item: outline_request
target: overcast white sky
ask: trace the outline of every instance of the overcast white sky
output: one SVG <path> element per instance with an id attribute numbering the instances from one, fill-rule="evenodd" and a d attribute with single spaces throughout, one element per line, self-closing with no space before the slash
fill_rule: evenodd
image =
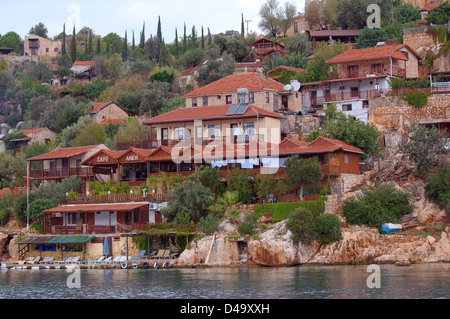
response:
<path id="1" fill-rule="evenodd" d="M 162 32 L 167 44 L 173 42 L 176 28 L 179 36 L 183 35 L 184 22 L 186 23 L 187 35 L 191 33 L 194 24 L 200 37 L 202 25 L 206 35 L 208 26 L 213 34 L 215 34 L 229 30 L 241 31 L 241 12 L 244 16 L 244 20 L 251 20 L 248 25 L 249 32 L 262 33 L 258 26 L 260 20 L 259 9 L 266 0 L 137 0 L 89 0 L 62 0 L 58 1 L 40 0 L 17 0 L 2 3 L 2 17 L 0 21 L 0 34 L 4 34 L 10 31 L 15 31 L 23 38 L 27 35 L 31 27 L 42 21 L 47 26 L 49 38 L 62 32 L 63 24 L 66 23 L 66 33 L 72 33 L 73 21 L 77 21 L 76 26 L 77 33 L 84 25 L 93 28 L 95 34 L 103 36 L 113 31 L 123 37 L 126 29 L 128 33 L 128 38 L 131 43 L 131 34 L 133 30 L 138 43 L 144 20 L 146 25 L 146 40 L 151 35 L 156 35 L 158 16 L 161 17 Z M 304 0 L 278 0 L 281 7 L 287 2 L 295 3 L 299 12 L 304 10 Z"/>

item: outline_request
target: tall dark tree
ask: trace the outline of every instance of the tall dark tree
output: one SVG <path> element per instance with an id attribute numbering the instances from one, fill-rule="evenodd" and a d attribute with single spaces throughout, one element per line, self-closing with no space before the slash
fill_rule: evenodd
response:
<path id="1" fill-rule="evenodd" d="M 193 48 L 197 48 L 198 47 L 197 38 L 197 32 L 195 26 L 196 25 L 193 25 L 191 35 L 191 42 L 190 46 Z"/>
<path id="2" fill-rule="evenodd" d="M 175 32 L 174 49 L 174 54 L 176 58 L 178 58 L 180 54 L 179 44 L 178 37 L 177 28 L 175 28 Z"/>
<path id="3" fill-rule="evenodd" d="M 124 62 L 128 60 L 128 44 L 127 35 L 127 31 L 125 31 L 125 36 L 123 44 L 122 53 L 122 59 Z"/>
<path id="4" fill-rule="evenodd" d="M 143 28 L 141 34 L 139 47 L 143 50 L 145 46 L 145 23 L 144 21 Z"/>
<path id="5" fill-rule="evenodd" d="M 72 62 L 75 62 L 77 58 L 76 38 L 75 26 L 73 28 L 73 33 L 71 41 L 70 49 Z"/>
<path id="6" fill-rule="evenodd" d="M 201 46 L 203 50 L 205 47 L 205 43 L 204 32 L 203 25 L 201 28 Z"/>
<path id="7" fill-rule="evenodd" d="M 187 36 L 186 25 L 184 22 L 184 28 L 183 43 L 183 51 L 184 53 L 187 49 Z"/>
<path id="8" fill-rule="evenodd" d="M 161 24 L 160 15 L 158 18 L 157 34 L 157 38 L 160 43 L 162 43 L 162 35 Z"/>
<path id="9" fill-rule="evenodd" d="M 89 55 L 93 55 L 93 41 L 92 30 L 90 30 L 89 38 L 88 43 L 88 47 Z"/>
<path id="10" fill-rule="evenodd" d="M 134 52 L 135 46 L 135 40 L 134 29 L 132 32 L 132 49 Z"/>
<path id="11" fill-rule="evenodd" d="M 208 45 L 211 45 L 212 43 L 212 38 L 211 33 L 209 27 L 208 30 Z"/>
<path id="12" fill-rule="evenodd" d="M 241 37 L 245 37 L 245 28 L 244 21 L 243 12 L 241 15 Z"/>
<path id="13" fill-rule="evenodd" d="M 66 39 L 65 24 L 63 26 L 63 30 L 62 43 L 61 52 L 62 56 L 66 56 L 67 52 L 66 51 Z"/>
<path id="14" fill-rule="evenodd" d="M 97 40 L 96 49 L 96 53 L 98 56 L 101 52 L 101 41 L 100 36 Z"/>

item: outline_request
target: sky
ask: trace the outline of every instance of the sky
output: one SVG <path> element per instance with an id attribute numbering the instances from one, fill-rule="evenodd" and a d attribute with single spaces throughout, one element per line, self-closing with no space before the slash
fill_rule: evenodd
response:
<path id="1" fill-rule="evenodd" d="M 194 24 L 200 37 L 202 25 L 206 36 L 208 27 L 213 35 L 230 30 L 241 31 L 241 13 L 248 21 L 248 31 L 261 34 L 258 24 L 261 19 L 259 15 L 260 6 L 268 0 L 146 0 L 108 0 L 77 0 L 61 1 L 38 0 L 20 0 L 5 2 L 2 6 L 2 17 L 0 21 L 0 34 L 4 34 L 10 31 L 15 31 L 24 39 L 32 27 L 40 22 L 44 23 L 48 30 L 48 37 L 53 37 L 62 32 L 63 24 L 66 23 L 66 33 L 72 33 L 74 21 L 77 33 L 84 25 L 92 28 L 95 35 L 104 36 L 113 31 L 123 37 L 127 31 L 130 44 L 132 31 L 134 31 L 137 43 L 144 21 L 146 26 L 146 40 L 152 35 L 156 35 L 158 20 L 160 15 L 163 36 L 166 43 L 172 43 L 175 36 L 175 28 L 177 28 L 179 37 L 183 36 L 184 22 L 186 26 L 187 34 L 190 35 Z M 281 7 L 287 2 L 294 3 L 299 11 L 304 12 L 304 0 L 278 0 Z M 245 31 L 247 31 L 247 23 L 245 23 Z"/>

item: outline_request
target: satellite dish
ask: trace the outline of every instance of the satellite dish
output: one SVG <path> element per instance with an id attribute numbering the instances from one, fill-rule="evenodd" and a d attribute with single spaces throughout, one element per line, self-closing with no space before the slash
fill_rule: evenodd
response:
<path id="1" fill-rule="evenodd" d="M 299 83 L 297 80 L 293 80 L 290 85 L 292 86 L 293 90 L 294 91 L 298 91 L 301 87 L 300 81 Z"/>
<path id="2" fill-rule="evenodd" d="M 292 90 L 292 86 L 288 84 L 288 85 L 285 86 L 283 90 L 286 91 L 291 91 Z"/>

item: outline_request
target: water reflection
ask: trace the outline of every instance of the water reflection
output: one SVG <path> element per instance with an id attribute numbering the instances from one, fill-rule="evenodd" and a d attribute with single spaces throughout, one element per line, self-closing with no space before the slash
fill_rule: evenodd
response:
<path id="1" fill-rule="evenodd" d="M 179 298 L 202 299 L 206 298 L 233 299 L 291 299 L 300 298 L 304 299 L 379 298 L 449 298 L 449 277 L 450 264 L 426 264 L 407 267 L 399 267 L 388 265 L 381 265 L 381 289 L 367 289 L 366 281 L 370 273 L 366 272 L 367 266 L 306 266 L 286 268 L 227 268 L 189 269 L 103 270 L 81 270 L 81 289 L 68 289 L 66 282 L 70 274 L 64 270 L 9 270 L 0 272 L 0 298 L 5 299 L 9 298 L 84 299 L 175 299 Z"/>

